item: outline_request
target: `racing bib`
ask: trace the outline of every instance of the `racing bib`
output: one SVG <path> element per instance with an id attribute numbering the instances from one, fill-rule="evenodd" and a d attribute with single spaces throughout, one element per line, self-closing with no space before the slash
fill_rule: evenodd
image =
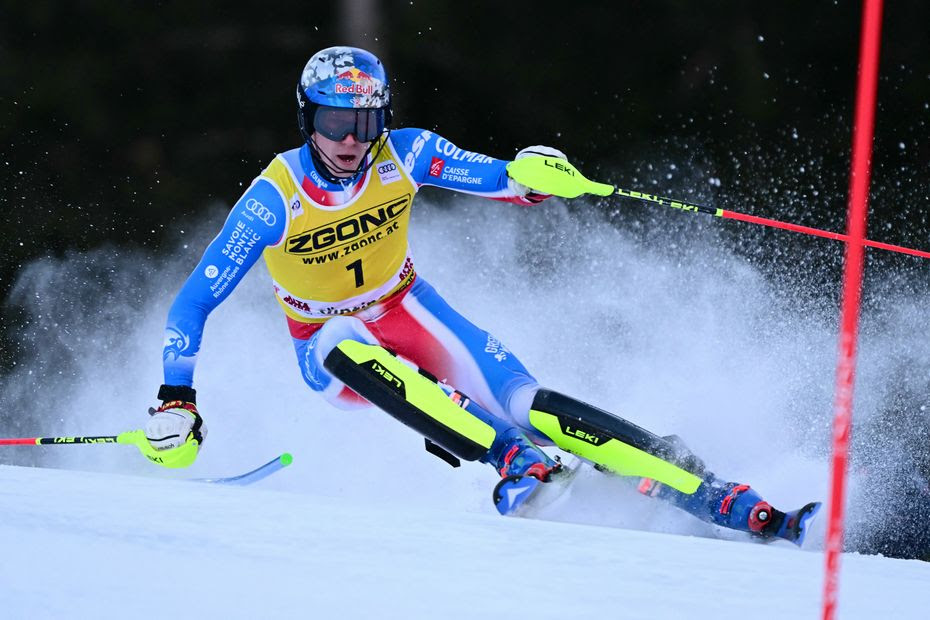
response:
<path id="1" fill-rule="evenodd" d="M 389 144 L 381 150 L 370 169 L 360 179 L 355 193 L 344 204 L 326 205 L 330 200 L 315 200 L 307 190 L 313 190 L 312 179 L 305 177 L 299 158 L 299 149 L 279 155 L 260 175 L 276 186 L 288 203 L 289 223 L 281 243 L 265 249 L 264 256 L 273 281 L 277 298 L 287 315 L 299 321 L 314 321 L 361 310 L 411 282 L 414 277 L 413 263 L 409 253 L 408 232 L 411 205 L 417 186 L 402 169 Z"/>

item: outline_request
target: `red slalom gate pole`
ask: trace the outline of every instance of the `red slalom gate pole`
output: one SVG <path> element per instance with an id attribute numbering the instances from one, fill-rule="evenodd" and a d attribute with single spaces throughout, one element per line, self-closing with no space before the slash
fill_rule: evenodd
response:
<path id="1" fill-rule="evenodd" d="M 840 557 L 843 549 L 845 493 L 857 344 L 866 225 L 872 149 L 882 15 L 882 0 L 864 0 L 854 127 L 848 213 L 848 236 L 844 272 L 839 347 L 834 405 L 833 448 L 829 521 L 826 542 L 826 559 L 822 609 L 824 620 L 833 620 L 837 606 Z"/>

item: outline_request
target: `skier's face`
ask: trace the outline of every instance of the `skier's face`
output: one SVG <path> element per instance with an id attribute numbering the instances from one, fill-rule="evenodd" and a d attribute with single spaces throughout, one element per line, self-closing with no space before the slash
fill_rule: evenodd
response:
<path id="1" fill-rule="evenodd" d="M 322 159 L 330 173 L 339 178 L 347 178 L 353 176 L 369 147 L 370 142 L 359 142 L 352 133 L 348 134 L 340 141 L 332 140 L 315 131 L 313 135 L 314 142 L 322 155 Z M 334 169 L 334 165 L 341 169 Z"/>

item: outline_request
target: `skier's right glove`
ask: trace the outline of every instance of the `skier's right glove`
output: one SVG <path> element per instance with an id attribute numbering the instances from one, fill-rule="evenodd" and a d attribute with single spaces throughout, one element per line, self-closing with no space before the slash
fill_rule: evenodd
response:
<path id="1" fill-rule="evenodd" d="M 144 429 L 146 439 L 154 450 L 144 451 L 148 459 L 159 464 L 170 467 L 185 467 L 193 462 L 207 434 L 207 429 L 195 405 L 196 391 L 188 386 L 172 386 L 162 385 L 157 396 L 164 401 L 157 409 L 149 409 L 150 417 Z"/>
<path id="2" fill-rule="evenodd" d="M 512 178 L 508 178 L 508 188 L 519 198 L 525 203 L 529 205 L 535 205 L 551 197 L 551 195 L 539 192 L 516 181 Z M 540 145 L 525 148 L 518 152 L 514 160 L 526 157 L 552 157 L 565 160 L 567 161 L 567 156 L 561 151 L 554 148 Z"/>

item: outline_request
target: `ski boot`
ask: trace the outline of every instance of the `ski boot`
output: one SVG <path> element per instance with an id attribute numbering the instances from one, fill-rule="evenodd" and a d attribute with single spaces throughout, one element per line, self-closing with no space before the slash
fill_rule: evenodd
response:
<path id="1" fill-rule="evenodd" d="M 812 502 L 795 511 L 783 512 L 773 507 L 747 485 L 725 482 L 707 471 L 704 475 L 704 481 L 692 495 L 686 495 L 650 479 L 642 479 L 638 488 L 640 493 L 665 500 L 699 518 L 716 525 L 750 533 L 753 537 L 766 541 L 784 539 L 799 546 L 803 544 L 809 522 L 821 508 L 820 502 Z"/>
<path id="2" fill-rule="evenodd" d="M 501 481 L 495 486 L 492 497 L 498 512 L 503 515 L 511 514 L 528 499 L 532 496 L 537 487 L 542 483 L 548 482 L 562 470 L 561 462 L 551 458 L 517 429 L 513 429 L 502 443 L 501 449 L 497 451 L 501 456 L 496 462 L 489 460 L 496 468 L 502 477 Z"/>
<path id="3" fill-rule="evenodd" d="M 799 509 L 785 513 L 774 508 L 747 485 L 729 485 L 729 491 L 720 502 L 717 515 L 712 515 L 712 522 L 735 529 L 744 529 L 754 536 L 763 540 L 784 539 L 799 546 L 803 544 L 807 531 L 807 525 L 817 513 L 822 505 L 818 502 L 812 502 Z"/>

